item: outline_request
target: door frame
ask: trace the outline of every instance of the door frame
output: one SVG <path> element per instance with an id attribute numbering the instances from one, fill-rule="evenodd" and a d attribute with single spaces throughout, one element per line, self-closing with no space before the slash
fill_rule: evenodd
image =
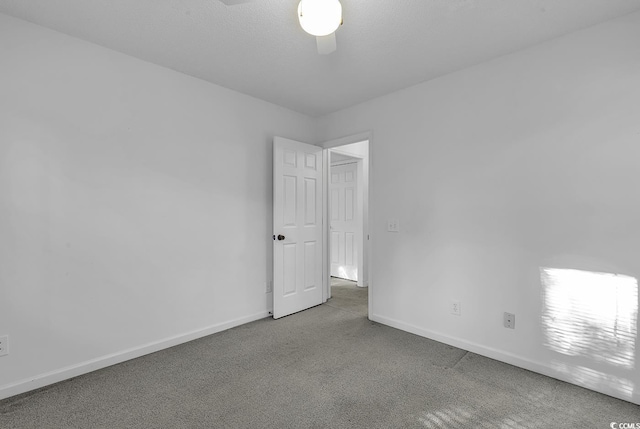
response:
<path id="1" fill-rule="evenodd" d="M 364 243 L 363 246 L 366 249 L 367 261 L 364 265 L 366 270 L 368 302 L 368 318 L 372 315 L 373 302 L 371 290 L 374 284 L 372 273 L 372 245 L 371 228 L 373 217 L 371 194 L 372 182 L 372 133 L 369 131 L 326 141 L 320 144 L 323 149 L 323 166 L 324 170 L 323 191 L 323 217 L 325 221 L 323 223 L 323 278 L 324 282 L 323 293 L 323 302 L 326 302 L 330 297 L 330 234 L 329 221 L 330 217 L 329 208 L 329 181 L 330 161 L 329 150 L 341 146 L 357 143 L 364 141 L 368 141 L 368 155 L 367 159 L 368 163 L 368 186 L 366 192 L 368 203 L 368 210 L 366 218 L 363 216 L 364 229 L 363 238 Z M 364 162 L 359 162 L 360 166 Z"/>

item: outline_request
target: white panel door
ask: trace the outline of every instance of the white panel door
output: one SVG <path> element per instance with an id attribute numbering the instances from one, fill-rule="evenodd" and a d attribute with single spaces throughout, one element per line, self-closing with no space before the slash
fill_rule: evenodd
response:
<path id="1" fill-rule="evenodd" d="M 273 315 L 276 319 L 311 307 L 322 303 L 322 253 L 322 148 L 278 137 L 274 137 L 274 193 L 273 197 L 274 211 L 274 260 Z"/>
<path id="2" fill-rule="evenodd" d="M 358 190 L 357 177 L 357 163 L 351 163 L 331 167 L 330 188 L 330 209 L 331 217 L 330 222 L 331 276 L 358 281 L 358 244 L 359 213 L 357 204 L 358 200 L 357 195 Z"/>

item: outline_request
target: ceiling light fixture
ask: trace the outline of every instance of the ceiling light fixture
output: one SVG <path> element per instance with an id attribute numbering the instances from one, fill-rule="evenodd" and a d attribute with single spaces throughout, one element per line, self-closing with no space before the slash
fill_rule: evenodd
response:
<path id="1" fill-rule="evenodd" d="M 339 0 L 301 0 L 298 6 L 298 15 L 301 27 L 308 33 L 315 36 L 326 36 L 335 32 L 342 22 L 342 6 Z"/>

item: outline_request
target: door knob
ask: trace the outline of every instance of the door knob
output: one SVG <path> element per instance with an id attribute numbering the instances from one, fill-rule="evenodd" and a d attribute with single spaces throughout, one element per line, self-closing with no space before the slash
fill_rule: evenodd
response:
<path id="1" fill-rule="evenodd" d="M 280 235 L 277 236 L 277 238 L 280 242 L 281 241 L 285 239 L 285 236 L 280 234 Z"/>

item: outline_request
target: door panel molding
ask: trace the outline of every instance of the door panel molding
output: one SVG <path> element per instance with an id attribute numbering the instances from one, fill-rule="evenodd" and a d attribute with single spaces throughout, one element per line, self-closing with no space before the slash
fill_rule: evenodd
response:
<path id="1" fill-rule="evenodd" d="M 323 151 L 320 147 L 278 137 L 274 137 L 273 172 L 273 250 L 273 318 L 279 318 L 321 304 L 323 300 L 323 207 Z"/>

